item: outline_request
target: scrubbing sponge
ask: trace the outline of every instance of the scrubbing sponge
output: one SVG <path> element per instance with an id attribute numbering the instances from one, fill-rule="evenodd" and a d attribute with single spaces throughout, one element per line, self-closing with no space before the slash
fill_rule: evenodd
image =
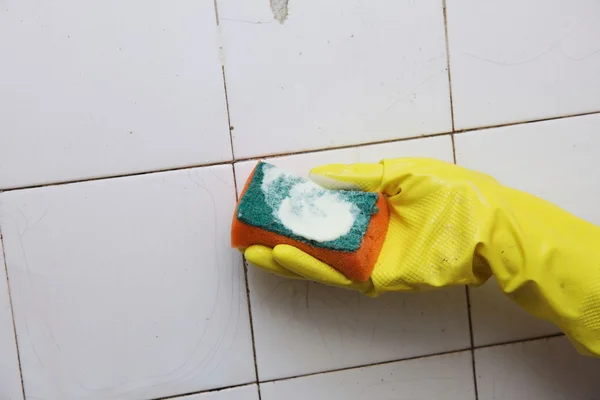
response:
<path id="1" fill-rule="evenodd" d="M 324 189 L 309 181 L 281 170 L 274 166 L 260 161 L 248 179 L 234 215 L 231 234 L 232 246 L 241 249 L 257 244 L 273 247 L 279 244 L 290 244 L 332 266 L 349 278 L 360 281 L 366 281 L 370 276 L 382 246 L 387 229 L 389 217 L 387 203 L 381 194 L 376 193 L 338 190 L 334 191 Z"/>

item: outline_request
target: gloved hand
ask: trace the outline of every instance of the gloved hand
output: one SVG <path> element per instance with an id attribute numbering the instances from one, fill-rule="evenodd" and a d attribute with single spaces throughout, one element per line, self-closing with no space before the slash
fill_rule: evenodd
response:
<path id="1" fill-rule="evenodd" d="M 393 159 L 374 164 L 330 165 L 312 169 L 310 176 L 316 183 L 331 189 L 347 189 L 383 192 L 387 197 L 390 213 L 389 228 L 379 257 L 369 282 L 353 282 L 328 265 L 291 246 L 280 245 L 272 249 L 262 246 L 250 246 L 244 253 L 248 261 L 273 273 L 287 277 L 312 280 L 330 285 L 358 290 L 372 296 L 391 291 L 415 291 L 455 285 L 481 285 L 493 274 L 503 292 L 533 315 L 551 321 L 561 328 L 581 352 L 600 355 L 600 251 L 594 247 L 600 243 L 600 229 L 537 197 L 503 186 L 489 176 L 440 161 L 429 159 Z"/>

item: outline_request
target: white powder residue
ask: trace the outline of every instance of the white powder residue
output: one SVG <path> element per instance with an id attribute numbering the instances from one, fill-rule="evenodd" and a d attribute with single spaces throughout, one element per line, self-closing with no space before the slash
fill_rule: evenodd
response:
<path id="1" fill-rule="evenodd" d="M 264 175 L 261 187 L 267 203 L 272 207 L 274 216 L 288 229 L 295 234 L 311 240 L 322 242 L 335 240 L 350 232 L 355 221 L 358 210 L 355 204 L 346 201 L 334 192 L 326 190 L 312 182 L 300 179 L 277 168 L 263 168 Z M 285 185 L 291 185 L 289 193 L 281 187 Z"/>
<path id="2" fill-rule="evenodd" d="M 288 16 L 288 4 L 289 0 L 270 0 L 270 4 L 274 17 L 280 24 L 284 23 Z"/>

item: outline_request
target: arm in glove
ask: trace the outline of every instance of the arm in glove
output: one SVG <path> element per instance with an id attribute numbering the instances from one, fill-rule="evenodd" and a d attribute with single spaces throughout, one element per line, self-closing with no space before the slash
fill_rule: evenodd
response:
<path id="1" fill-rule="evenodd" d="M 533 315 L 553 322 L 563 330 L 580 351 L 600 355 L 600 251 L 595 248 L 600 242 L 600 229 L 537 197 L 503 186 L 489 176 L 440 161 L 429 159 L 391 159 L 375 164 L 329 165 L 311 170 L 311 179 L 327 188 L 377 191 L 386 194 L 390 212 L 388 232 L 370 280 L 366 282 L 353 282 L 328 265 L 291 246 L 281 245 L 272 249 L 261 246 L 251 246 L 244 252 L 248 261 L 273 273 L 292 278 L 307 279 L 331 285 L 358 290 L 370 296 L 392 291 L 416 291 L 455 285 L 481 285 L 493 274 L 504 293 Z"/>

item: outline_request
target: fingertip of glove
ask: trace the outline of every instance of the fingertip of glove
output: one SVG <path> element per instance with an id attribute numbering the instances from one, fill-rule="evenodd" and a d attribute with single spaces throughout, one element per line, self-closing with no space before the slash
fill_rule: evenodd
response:
<path id="1" fill-rule="evenodd" d="M 245 255 L 249 254 L 253 255 L 254 254 L 265 254 L 269 253 L 273 250 L 272 249 L 266 246 L 262 245 L 252 245 L 247 248 L 243 251 Z"/>
<path id="2" fill-rule="evenodd" d="M 305 253 L 293 246 L 285 244 L 281 244 L 274 247 L 272 251 L 273 257 L 276 259 L 284 259 L 292 257 L 296 257 L 304 255 Z"/>
<path id="3" fill-rule="evenodd" d="M 245 258 L 249 262 L 256 265 L 263 264 L 271 264 L 272 256 L 272 249 L 268 247 L 260 245 L 254 245 L 247 248 L 243 253 Z"/>
<path id="4" fill-rule="evenodd" d="M 318 185 L 324 188 L 331 190 L 360 190 L 361 188 L 357 183 L 340 181 L 326 175 L 311 171 L 309 174 L 309 179 Z"/>
<path id="5" fill-rule="evenodd" d="M 331 164 L 318 167 L 312 169 L 309 174 L 309 178 L 314 182 L 325 188 L 336 190 L 351 190 L 378 191 L 380 187 L 383 173 L 383 166 L 380 164 L 356 163 L 354 164 Z"/>

